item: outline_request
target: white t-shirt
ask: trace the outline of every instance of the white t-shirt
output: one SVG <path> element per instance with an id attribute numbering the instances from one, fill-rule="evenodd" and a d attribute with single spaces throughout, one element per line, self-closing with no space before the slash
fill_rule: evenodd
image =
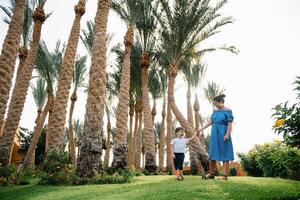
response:
<path id="1" fill-rule="evenodd" d="M 186 145 L 187 144 L 189 140 L 184 138 L 174 138 L 173 140 L 172 138 L 171 144 L 174 145 L 174 153 L 185 153 L 185 149 Z"/>

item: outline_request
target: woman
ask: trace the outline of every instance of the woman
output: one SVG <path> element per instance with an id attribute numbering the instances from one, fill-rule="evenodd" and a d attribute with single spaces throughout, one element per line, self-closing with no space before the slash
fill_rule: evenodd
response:
<path id="1" fill-rule="evenodd" d="M 216 163 L 218 161 L 223 161 L 223 173 L 222 180 L 227 180 L 229 173 L 229 161 L 234 160 L 233 147 L 230 134 L 232 130 L 233 115 L 231 109 L 224 107 L 224 101 L 225 95 L 222 94 L 213 98 L 213 103 L 216 108 L 213 113 L 208 123 L 203 126 L 198 132 L 202 131 L 211 125 L 212 125 L 211 133 L 210 138 L 209 152 L 210 166 L 210 173 L 204 176 L 203 175 L 203 179 L 213 179 L 215 175 Z"/>

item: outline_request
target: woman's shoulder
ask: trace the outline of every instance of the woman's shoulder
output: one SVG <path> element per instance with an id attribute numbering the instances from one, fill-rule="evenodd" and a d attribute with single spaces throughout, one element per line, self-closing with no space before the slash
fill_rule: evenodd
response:
<path id="1" fill-rule="evenodd" d="M 232 112 L 232 109 L 228 108 L 229 107 L 225 107 L 221 109 L 214 109 L 214 111 L 219 111 Z"/>

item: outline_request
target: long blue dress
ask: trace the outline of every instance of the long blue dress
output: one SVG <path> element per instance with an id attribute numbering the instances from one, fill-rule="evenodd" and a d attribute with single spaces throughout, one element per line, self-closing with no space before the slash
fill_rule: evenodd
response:
<path id="1" fill-rule="evenodd" d="M 228 122 L 232 122 L 233 120 L 233 115 L 231 110 L 215 110 L 211 116 L 212 126 L 210 138 L 209 153 L 209 158 L 210 160 L 223 161 L 229 161 L 234 160 L 233 147 L 231 137 L 231 135 L 228 140 L 224 142 L 224 136 L 227 132 Z"/>

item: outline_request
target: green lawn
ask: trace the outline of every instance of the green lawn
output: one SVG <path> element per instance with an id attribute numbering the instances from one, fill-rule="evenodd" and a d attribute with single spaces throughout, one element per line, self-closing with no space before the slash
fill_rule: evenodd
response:
<path id="1" fill-rule="evenodd" d="M 180 200 L 184 199 L 188 200 L 205 199 L 235 199 L 240 200 L 247 199 L 251 200 L 258 199 L 271 199 L 300 200 L 300 182 L 279 179 L 267 178 L 239 177 L 230 177 L 230 180 L 227 182 L 215 180 L 202 180 L 196 176 L 187 176 L 185 181 L 181 182 L 175 182 L 174 177 L 168 176 L 143 176 L 141 177 L 136 177 L 133 182 L 129 184 L 111 185 L 95 185 L 73 186 L 44 186 L 36 185 L 37 179 L 31 181 L 31 185 L 19 186 L 15 186 L 4 188 L 0 188 L 0 200 L 15 200 L 30 199 L 35 200 L 57 199 L 65 200 L 70 199 L 74 200 L 79 199 L 97 199 L 114 200 L 118 199 L 123 200 L 131 200 L 135 199 L 140 200 Z"/>

